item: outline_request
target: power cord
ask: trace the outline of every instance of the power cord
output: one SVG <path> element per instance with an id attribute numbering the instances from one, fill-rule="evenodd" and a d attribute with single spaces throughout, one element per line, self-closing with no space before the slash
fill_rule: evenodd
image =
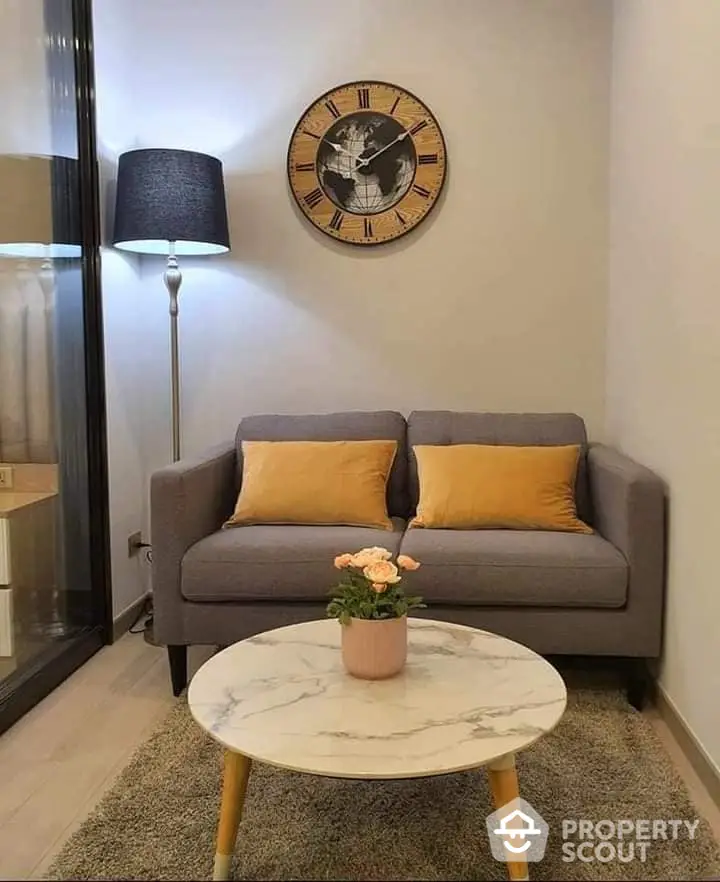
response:
<path id="1" fill-rule="evenodd" d="M 143 603 L 137 616 L 128 630 L 132 634 L 143 634 L 147 642 L 154 644 L 153 627 L 153 608 L 152 597 L 150 594 Z M 138 541 L 133 543 L 131 551 L 137 552 L 144 549 L 144 555 L 147 562 L 151 564 L 153 559 L 152 554 L 152 547 L 151 543 Z M 138 626 L 142 619 L 142 626 Z"/>
<path id="2" fill-rule="evenodd" d="M 152 621 L 153 608 L 152 599 L 149 595 L 145 599 L 137 616 L 128 630 L 132 634 L 143 634 L 149 624 L 147 623 Z M 144 619 L 145 620 L 140 627 L 137 627 L 139 622 Z"/>
<path id="3" fill-rule="evenodd" d="M 150 543 L 140 541 L 133 544 L 133 547 L 135 550 L 146 549 L 145 554 L 145 558 L 148 563 L 152 563 L 152 547 L 151 543 Z"/>

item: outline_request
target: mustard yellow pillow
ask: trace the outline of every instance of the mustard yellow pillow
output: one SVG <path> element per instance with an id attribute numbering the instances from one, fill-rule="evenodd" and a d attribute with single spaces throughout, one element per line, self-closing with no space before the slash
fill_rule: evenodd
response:
<path id="1" fill-rule="evenodd" d="M 575 498 L 575 482 L 580 449 L 578 445 L 560 446 L 508 446 L 463 444 L 446 446 L 414 446 L 418 467 L 420 492 L 417 514 L 410 525 L 431 528 L 552 530 L 585 533 L 593 533 L 592 529 L 577 517 Z"/>
<path id="2" fill-rule="evenodd" d="M 226 527 L 260 523 L 347 525 L 392 529 L 386 506 L 386 486 L 398 443 L 390 440 L 370 440 L 366 441 L 242 441 L 243 465 L 242 485 L 235 510 Z"/>

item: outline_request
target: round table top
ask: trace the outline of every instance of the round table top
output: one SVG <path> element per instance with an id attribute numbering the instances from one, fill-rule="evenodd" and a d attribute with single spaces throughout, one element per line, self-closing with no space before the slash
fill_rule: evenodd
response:
<path id="1" fill-rule="evenodd" d="M 527 747 L 554 728 L 564 713 L 567 693 L 562 678 L 549 663 L 525 646 L 486 631 L 428 619 L 408 619 L 408 661 L 402 672 L 389 680 L 373 681 L 358 680 L 344 671 L 340 650 L 341 626 L 334 620 L 313 621 L 268 631 L 239 642 L 216 654 L 200 668 L 189 686 L 188 702 L 193 717 L 209 734 L 228 749 L 278 767 L 325 776 L 376 779 L 423 777 L 474 768 Z"/>

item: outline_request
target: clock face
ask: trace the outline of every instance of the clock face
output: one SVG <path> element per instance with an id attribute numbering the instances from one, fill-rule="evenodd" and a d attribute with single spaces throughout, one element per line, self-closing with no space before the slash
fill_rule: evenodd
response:
<path id="1" fill-rule="evenodd" d="M 426 217 L 436 202 L 445 180 L 446 158 L 444 138 L 435 117 L 420 100 L 400 87 L 376 81 L 359 81 L 339 86 L 317 99 L 302 116 L 292 135 L 288 153 L 288 175 L 292 192 L 302 212 L 319 230 L 336 239 L 353 244 L 372 245 L 392 241 L 413 229 Z"/>

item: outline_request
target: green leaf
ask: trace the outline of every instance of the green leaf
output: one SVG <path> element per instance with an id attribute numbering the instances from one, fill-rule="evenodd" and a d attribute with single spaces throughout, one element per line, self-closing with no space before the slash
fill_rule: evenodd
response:
<path id="1" fill-rule="evenodd" d="M 344 571 L 337 586 L 329 591 L 330 600 L 327 606 L 327 616 L 336 618 L 345 623 L 349 622 L 351 618 L 356 618 L 380 620 L 400 617 L 407 614 L 410 609 L 426 607 L 421 598 L 416 596 L 406 596 L 399 582 L 388 586 L 386 591 L 378 594 L 372 588 L 371 583 L 359 571 L 350 569 Z"/>

